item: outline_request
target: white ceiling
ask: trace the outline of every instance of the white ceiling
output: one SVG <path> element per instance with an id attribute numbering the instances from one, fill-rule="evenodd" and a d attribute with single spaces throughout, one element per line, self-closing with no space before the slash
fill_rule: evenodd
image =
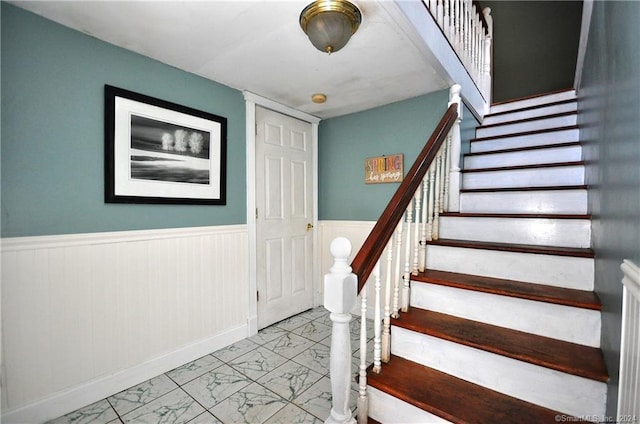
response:
<path id="1" fill-rule="evenodd" d="M 388 0 L 352 0 L 361 10 L 364 22 L 345 48 L 331 55 L 315 50 L 298 24 L 299 14 L 310 0 L 277 1 L 273 0 L 227 1 L 211 0 L 206 1 L 12 1 L 13 4 L 97 38 L 239 90 L 246 90 L 304 112 L 323 118 L 338 116 L 410 98 L 447 87 L 443 78 L 438 75 L 408 36 L 410 29 L 400 27 L 391 16 L 395 4 Z M 328 99 L 325 104 L 318 105 L 311 102 L 312 93 L 325 93 Z"/>

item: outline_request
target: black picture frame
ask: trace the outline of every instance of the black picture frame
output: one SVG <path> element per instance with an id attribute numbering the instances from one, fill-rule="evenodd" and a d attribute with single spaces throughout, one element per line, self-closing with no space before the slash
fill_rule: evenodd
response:
<path id="1" fill-rule="evenodd" d="M 227 118 L 105 84 L 105 203 L 177 204 L 226 205 L 226 168 Z"/>

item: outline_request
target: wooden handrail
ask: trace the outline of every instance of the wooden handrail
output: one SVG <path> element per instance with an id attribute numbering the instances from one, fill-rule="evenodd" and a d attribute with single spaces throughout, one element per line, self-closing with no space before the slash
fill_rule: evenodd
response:
<path id="1" fill-rule="evenodd" d="M 417 158 L 383 212 L 369 235 L 351 263 L 352 270 L 358 277 L 358 294 L 361 291 L 397 226 L 411 200 L 414 196 L 432 162 L 458 116 L 458 104 L 452 103 L 445 113 Z"/>

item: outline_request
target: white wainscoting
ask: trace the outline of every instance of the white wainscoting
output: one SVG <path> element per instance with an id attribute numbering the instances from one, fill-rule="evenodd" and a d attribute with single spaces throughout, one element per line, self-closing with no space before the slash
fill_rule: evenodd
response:
<path id="1" fill-rule="evenodd" d="M 2 239 L 2 355 L 3 361 L 2 402 L 4 423 L 38 423 L 66 413 L 120 391 L 246 337 L 248 309 L 247 274 L 247 225 L 225 226 L 53 236 L 8 238 Z"/>
<path id="2" fill-rule="evenodd" d="M 618 422 L 636 422 L 640 417 L 640 297 L 640 267 L 628 260 L 624 260 L 621 266 L 623 273 L 623 301 L 621 339 L 620 374 L 617 412 Z"/>

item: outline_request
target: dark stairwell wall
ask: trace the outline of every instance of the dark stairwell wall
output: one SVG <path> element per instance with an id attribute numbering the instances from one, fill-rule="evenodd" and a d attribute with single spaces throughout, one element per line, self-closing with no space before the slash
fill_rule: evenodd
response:
<path id="1" fill-rule="evenodd" d="M 494 25 L 493 31 L 493 103 L 573 87 L 580 29 L 582 5 L 581 1 L 481 1 L 481 7 L 490 7 Z"/>

